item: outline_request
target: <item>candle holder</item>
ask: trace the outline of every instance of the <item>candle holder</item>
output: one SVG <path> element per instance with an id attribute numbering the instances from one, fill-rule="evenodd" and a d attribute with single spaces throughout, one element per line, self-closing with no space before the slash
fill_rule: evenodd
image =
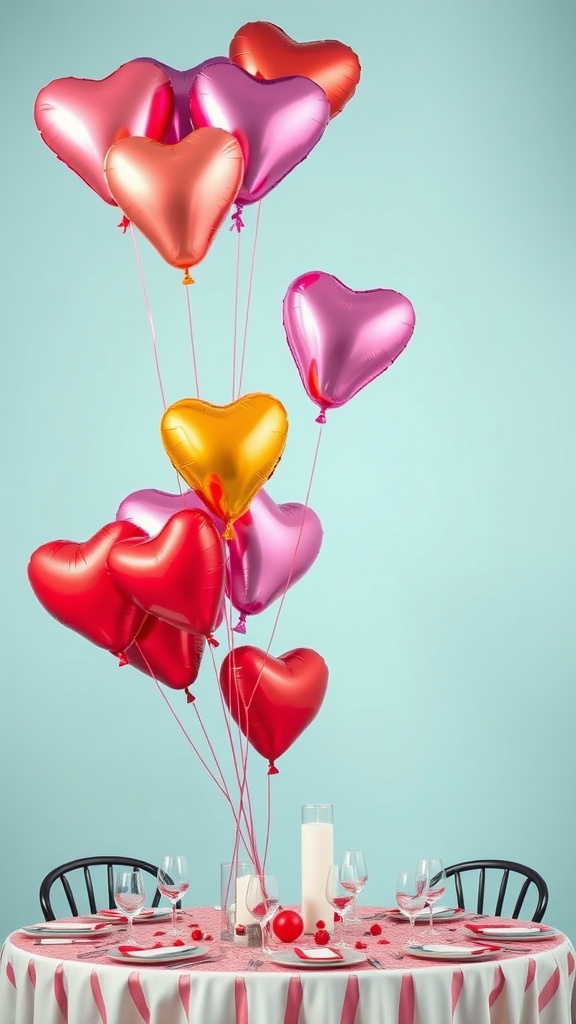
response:
<path id="1" fill-rule="evenodd" d="M 241 944 L 247 944 L 247 926 L 255 921 L 253 917 L 242 912 L 242 905 L 245 910 L 245 894 L 249 878 L 255 871 L 253 864 L 235 861 L 221 863 L 220 868 L 221 900 L 221 926 L 220 937 L 222 941 L 237 942 Z M 237 925 L 243 926 L 245 931 L 237 933 L 236 929 Z"/>
<path id="2" fill-rule="evenodd" d="M 328 931 L 333 931 L 334 912 L 326 897 L 326 880 L 334 859 L 333 822 L 333 804 L 303 804 L 301 810 L 302 907 L 301 912 L 305 934 L 314 934 L 317 928 L 317 920 L 323 920 Z"/>

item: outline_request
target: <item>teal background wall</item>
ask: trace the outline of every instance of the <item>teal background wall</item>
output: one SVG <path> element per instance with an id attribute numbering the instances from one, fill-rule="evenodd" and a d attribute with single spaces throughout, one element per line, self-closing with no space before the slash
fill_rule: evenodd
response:
<path id="1" fill-rule="evenodd" d="M 547 920 L 576 938 L 573 868 L 576 835 L 574 805 L 576 491 L 574 481 L 576 154 L 574 127 L 576 9 L 572 0 L 461 0 L 397 2 L 160 4 L 105 0 L 98 4 L 31 1 L 3 8 L 2 311 L 2 622 L 0 933 L 39 918 L 37 887 L 50 866 L 86 853 L 131 851 L 154 861 L 165 852 L 186 852 L 193 870 L 189 902 L 218 901 L 218 863 L 231 853 L 232 818 L 171 719 L 153 683 L 53 621 L 37 603 L 26 582 L 26 561 L 37 546 L 56 537 L 84 540 L 110 519 L 127 493 L 148 486 L 175 492 L 175 477 L 159 440 L 160 399 L 132 243 L 116 229 L 117 216 L 43 146 L 31 118 L 34 96 L 50 80 L 68 75 L 102 79 L 127 59 L 146 54 L 183 69 L 226 50 L 234 31 L 248 20 L 273 20 L 296 39 L 339 38 L 360 55 L 364 74 L 356 96 L 310 156 L 263 204 L 243 391 L 270 391 L 287 406 L 291 424 L 287 450 L 268 490 L 277 502 L 304 500 L 317 429 L 282 332 L 281 301 L 289 282 L 306 270 L 323 269 L 356 288 L 392 287 L 409 295 L 417 311 L 417 329 L 408 349 L 388 373 L 327 419 L 311 499 L 326 532 L 318 563 L 286 598 L 272 653 L 309 645 L 325 656 L 331 671 L 328 695 L 319 717 L 282 760 L 274 780 L 270 864 L 279 876 L 284 901 L 299 899 L 299 814 L 302 801 L 334 802 L 337 848 L 365 848 L 371 873 L 365 901 L 389 902 L 401 864 L 437 852 L 447 861 L 499 855 L 531 863 L 547 877 L 552 892 Z M 230 400 L 235 241 L 225 229 L 197 273 L 192 298 L 202 397 L 219 404 Z M 194 394 L 185 300 L 179 276 L 142 240 L 141 247 L 168 401 Z M 213 671 L 207 660 L 195 689 L 208 731 L 221 751 L 226 744 Z M 262 835 L 266 788 L 265 765 L 254 755 L 250 785 Z M 276 608 L 250 623 L 248 642 L 266 647 Z M 246 270 L 254 218 L 250 210 L 242 260 Z M 183 699 L 176 704 L 196 737 L 194 720 Z"/>

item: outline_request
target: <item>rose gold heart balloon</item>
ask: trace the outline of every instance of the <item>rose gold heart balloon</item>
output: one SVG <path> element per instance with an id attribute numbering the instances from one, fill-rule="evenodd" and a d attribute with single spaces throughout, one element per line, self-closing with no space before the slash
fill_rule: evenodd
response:
<path id="1" fill-rule="evenodd" d="M 110 191 L 126 216 L 135 224 L 168 263 L 174 267 L 187 269 L 203 259 L 237 195 L 244 176 L 244 163 L 240 144 L 231 134 L 221 128 L 201 128 L 174 145 L 163 145 L 145 138 L 126 138 L 113 145 L 105 160 L 105 172 Z"/>
<path id="2" fill-rule="evenodd" d="M 129 61 L 103 80 L 80 79 L 72 77 L 57 79 L 41 90 L 36 99 L 34 109 L 34 119 L 44 141 L 55 154 L 74 171 L 107 203 L 116 205 L 104 177 L 104 161 L 109 148 L 120 139 L 130 136 L 144 136 L 157 140 L 163 140 L 171 120 L 174 102 L 172 88 L 166 71 L 154 65 L 136 61 Z"/>
<path id="3" fill-rule="evenodd" d="M 288 427 L 286 410 L 278 400 L 270 395 L 256 393 L 247 395 L 228 405 L 219 406 L 197 399 L 183 399 L 167 409 L 161 421 L 162 443 L 173 465 L 189 486 L 200 495 L 210 510 L 228 525 L 223 537 L 230 540 L 235 536 L 230 524 L 246 512 L 252 499 L 273 472 L 284 450 Z"/>

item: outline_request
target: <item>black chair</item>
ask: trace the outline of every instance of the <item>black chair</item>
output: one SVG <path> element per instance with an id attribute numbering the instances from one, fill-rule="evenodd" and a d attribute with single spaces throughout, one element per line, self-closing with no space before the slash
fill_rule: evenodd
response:
<path id="1" fill-rule="evenodd" d="M 537 904 L 530 920 L 540 922 L 544 915 L 548 902 L 549 891 L 546 882 L 538 872 L 531 868 L 516 862 L 504 860 L 475 860 L 452 865 L 446 868 L 446 878 L 453 877 L 458 905 L 461 909 L 465 909 L 465 897 L 461 875 L 467 872 L 478 872 L 478 881 L 475 911 L 480 914 L 484 913 L 487 873 L 490 881 L 500 881 L 494 914 L 498 916 L 506 916 L 515 919 L 520 918 L 520 913 L 528 893 L 537 897 Z M 511 913 L 502 914 L 506 896 L 515 902 Z M 519 884 L 518 896 L 514 895 Z M 530 890 L 533 885 L 536 891 Z"/>
<path id="2" fill-rule="evenodd" d="M 81 872 L 73 881 L 78 886 L 84 885 L 91 913 L 95 913 L 103 907 L 97 905 L 92 876 L 90 868 L 104 866 L 106 870 L 108 909 L 114 909 L 114 876 L 117 867 L 138 868 L 154 877 L 156 883 L 158 868 L 151 863 L 135 858 L 103 856 L 81 858 L 63 864 L 50 871 L 43 880 L 40 887 L 40 904 L 46 921 L 56 920 L 51 901 L 51 891 L 54 884 L 60 879 L 72 916 L 81 916 L 72 888 L 71 881 L 67 876 L 73 872 Z M 161 895 L 156 886 L 150 906 L 154 907 L 158 906 Z M 180 900 L 176 907 L 182 906 Z"/>

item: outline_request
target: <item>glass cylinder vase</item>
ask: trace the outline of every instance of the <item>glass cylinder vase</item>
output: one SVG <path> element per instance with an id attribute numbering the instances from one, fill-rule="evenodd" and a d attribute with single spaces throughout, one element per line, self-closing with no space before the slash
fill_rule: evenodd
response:
<path id="1" fill-rule="evenodd" d="M 301 809 L 301 873 L 302 891 L 301 912 L 305 934 L 313 934 L 317 928 L 317 923 L 320 919 L 325 922 L 327 930 L 333 931 L 333 909 L 326 899 L 326 886 L 328 875 L 334 860 L 333 819 L 333 804 L 304 804 Z"/>

